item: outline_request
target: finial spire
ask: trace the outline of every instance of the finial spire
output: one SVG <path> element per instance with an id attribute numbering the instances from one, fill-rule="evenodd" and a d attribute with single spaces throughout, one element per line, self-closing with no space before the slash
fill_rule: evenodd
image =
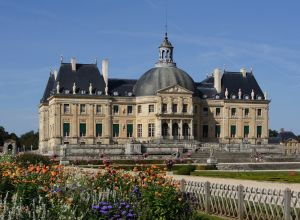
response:
<path id="1" fill-rule="evenodd" d="M 168 4 L 167 0 L 166 0 L 166 4 L 165 17 L 165 36 L 167 39 L 168 27 Z"/>

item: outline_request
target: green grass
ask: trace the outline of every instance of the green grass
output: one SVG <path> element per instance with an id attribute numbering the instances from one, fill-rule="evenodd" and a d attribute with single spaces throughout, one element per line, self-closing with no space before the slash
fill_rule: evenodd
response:
<path id="1" fill-rule="evenodd" d="M 243 179 L 247 180 L 268 181 L 278 182 L 293 183 L 300 183 L 300 172 L 290 171 L 264 171 L 254 172 L 256 171 L 248 172 L 243 172 L 213 171 L 196 171 L 191 173 L 191 175 L 196 176 L 214 177 L 223 178 Z"/>
<path id="2" fill-rule="evenodd" d="M 201 213 L 199 212 L 193 220 L 225 220 L 225 219 L 220 217 L 208 215 L 208 214 Z"/>

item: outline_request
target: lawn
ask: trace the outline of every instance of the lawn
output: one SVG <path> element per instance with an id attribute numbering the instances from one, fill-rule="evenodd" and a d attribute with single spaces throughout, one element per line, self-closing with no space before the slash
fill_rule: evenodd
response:
<path id="1" fill-rule="evenodd" d="M 194 219 L 195 220 L 224 220 L 226 219 L 220 217 L 209 215 L 204 213 L 200 213 L 200 211 Z"/>
<path id="2" fill-rule="evenodd" d="M 248 180 L 267 181 L 279 182 L 292 183 L 300 183 L 300 172 L 290 171 L 262 171 L 256 172 L 258 171 L 242 172 L 218 171 L 196 171 L 191 173 L 191 175 L 196 176 L 216 177 L 221 178 L 246 179 L 244 180 Z"/>

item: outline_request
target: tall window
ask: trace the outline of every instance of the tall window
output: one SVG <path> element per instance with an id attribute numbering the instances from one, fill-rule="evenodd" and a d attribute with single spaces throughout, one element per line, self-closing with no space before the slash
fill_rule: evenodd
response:
<path id="1" fill-rule="evenodd" d="M 221 131 L 221 126 L 217 124 L 216 126 L 215 124 L 215 137 L 218 138 L 220 137 Z"/>
<path id="2" fill-rule="evenodd" d="M 68 104 L 64 104 L 64 114 L 69 114 L 70 112 L 70 105 Z"/>
<path id="3" fill-rule="evenodd" d="M 154 137 L 155 128 L 154 123 L 149 123 L 148 126 L 148 137 Z"/>
<path id="4" fill-rule="evenodd" d="M 231 108 L 231 116 L 234 117 L 236 116 L 236 108 Z"/>
<path id="5" fill-rule="evenodd" d="M 130 105 L 128 105 L 127 108 L 127 114 L 131 115 L 133 111 L 133 107 Z"/>
<path id="6" fill-rule="evenodd" d="M 63 123 L 63 135 L 64 137 L 68 137 L 70 134 L 70 123 Z"/>
<path id="7" fill-rule="evenodd" d="M 119 106 L 118 105 L 114 105 L 113 108 L 113 113 L 115 114 L 119 114 Z"/>
<path id="8" fill-rule="evenodd" d="M 163 104 L 162 105 L 162 113 L 167 113 L 167 104 L 165 103 Z"/>
<path id="9" fill-rule="evenodd" d="M 82 137 L 86 136 L 86 123 L 80 123 L 79 126 L 79 131 L 80 137 Z"/>
<path id="10" fill-rule="evenodd" d="M 245 108 L 244 111 L 244 116 L 247 117 L 249 116 L 249 108 Z"/>
<path id="11" fill-rule="evenodd" d="M 204 107 L 203 110 L 203 114 L 204 116 L 208 116 L 208 107 Z"/>
<path id="12" fill-rule="evenodd" d="M 248 138 L 249 134 L 249 125 L 244 125 L 244 138 Z"/>
<path id="13" fill-rule="evenodd" d="M 257 116 L 260 117 L 262 116 L 262 109 L 257 109 Z"/>
<path id="14" fill-rule="evenodd" d="M 202 132 L 203 138 L 207 138 L 208 136 L 208 125 L 203 125 L 203 134 Z"/>
<path id="15" fill-rule="evenodd" d="M 177 113 L 177 104 L 173 104 L 172 107 L 172 111 L 173 113 Z"/>
<path id="16" fill-rule="evenodd" d="M 96 125 L 96 135 L 97 137 L 101 137 L 102 135 L 102 124 L 98 123 Z"/>
<path id="17" fill-rule="evenodd" d="M 193 136 L 196 137 L 198 136 L 197 132 L 198 134 L 197 124 L 194 124 L 193 127 Z"/>
<path id="18" fill-rule="evenodd" d="M 140 105 L 137 106 L 137 111 L 138 113 L 142 113 L 142 106 Z"/>
<path id="19" fill-rule="evenodd" d="M 96 114 L 101 114 L 102 112 L 102 105 L 96 105 Z"/>
<path id="20" fill-rule="evenodd" d="M 113 124 L 113 137 L 119 137 L 119 124 Z"/>
<path id="21" fill-rule="evenodd" d="M 233 139 L 236 135 L 236 125 L 231 125 L 231 127 L 230 131 L 231 131 L 230 135 Z"/>
<path id="22" fill-rule="evenodd" d="M 149 113 L 155 112 L 154 111 L 154 105 L 150 104 L 152 105 L 149 105 L 148 109 L 149 107 Z"/>
<path id="23" fill-rule="evenodd" d="M 216 109 L 216 116 L 220 116 L 221 110 L 218 106 Z"/>
<path id="24" fill-rule="evenodd" d="M 82 114 L 86 113 L 86 105 L 84 104 L 80 104 L 80 113 Z"/>
<path id="25" fill-rule="evenodd" d="M 137 137 L 142 137 L 142 124 L 137 124 Z"/>
<path id="26" fill-rule="evenodd" d="M 187 109 L 188 105 L 187 104 L 183 104 L 182 108 L 182 112 L 185 113 L 187 113 Z"/>
<path id="27" fill-rule="evenodd" d="M 132 137 L 133 131 L 133 124 L 127 124 L 127 137 Z"/>
<path id="28" fill-rule="evenodd" d="M 262 126 L 257 126 L 257 138 L 261 138 L 262 132 Z"/>
<path id="29" fill-rule="evenodd" d="M 194 107 L 194 113 L 197 114 L 198 110 L 198 106 L 196 104 Z"/>

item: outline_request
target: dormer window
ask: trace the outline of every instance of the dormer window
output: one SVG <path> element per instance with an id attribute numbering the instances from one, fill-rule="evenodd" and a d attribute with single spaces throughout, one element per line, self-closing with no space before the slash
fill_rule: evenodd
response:
<path id="1" fill-rule="evenodd" d="M 114 96 L 118 96 L 120 94 L 116 91 L 114 91 L 113 94 Z"/>
<path id="2" fill-rule="evenodd" d="M 79 92 L 83 95 L 87 93 L 86 92 L 85 90 L 81 90 L 81 92 Z"/>
<path id="3" fill-rule="evenodd" d="M 244 98 L 245 100 L 249 100 L 249 95 L 245 95 Z"/>
<path id="4" fill-rule="evenodd" d="M 220 99 L 220 96 L 219 95 L 215 95 L 215 99 Z"/>
<path id="5" fill-rule="evenodd" d="M 259 100 L 262 100 L 262 96 L 258 95 L 260 96 L 257 96 L 258 101 Z"/>
<path id="6" fill-rule="evenodd" d="M 236 99 L 236 95 L 233 94 L 231 97 L 232 99 Z"/>
<path id="7" fill-rule="evenodd" d="M 128 96 L 131 97 L 132 96 L 132 92 L 128 92 Z"/>
<path id="8" fill-rule="evenodd" d="M 97 91 L 97 95 L 102 95 L 102 91 Z"/>
<path id="9" fill-rule="evenodd" d="M 69 94 L 71 92 L 68 90 L 63 91 L 66 93 L 64 94 Z"/>

